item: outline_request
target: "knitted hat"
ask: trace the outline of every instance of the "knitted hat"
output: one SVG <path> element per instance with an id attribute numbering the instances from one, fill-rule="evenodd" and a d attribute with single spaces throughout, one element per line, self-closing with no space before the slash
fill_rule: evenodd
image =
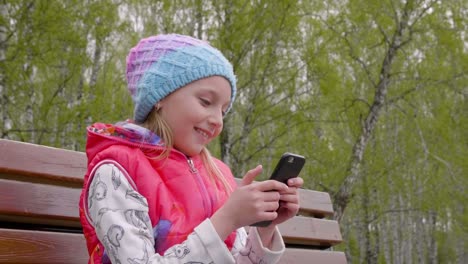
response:
<path id="1" fill-rule="evenodd" d="M 192 82 L 203 78 L 217 75 L 224 77 L 230 82 L 231 90 L 231 98 L 228 111 L 231 107 L 236 94 L 236 78 L 233 71 L 233 67 L 221 52 L 204 41 L 183 35 L 171 34 L 168 35 L 158 35 L 143 39 L 131 50 L 127 58 L 127 68 L 126 75 L 128 84 L 128 88 L 135 104 L 134 113 L 134 118 L 136 122 L 144 122 L 154 105 L 171 93 L 180 88 Z"/>

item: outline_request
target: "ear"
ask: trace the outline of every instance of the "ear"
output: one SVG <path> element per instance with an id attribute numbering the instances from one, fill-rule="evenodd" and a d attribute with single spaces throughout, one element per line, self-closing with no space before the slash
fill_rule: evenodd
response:
<path id="1" fill-rule="evenodd" d="M 155 108 L 157 112 L 159 112 L 161 108 L 162 107 L 160 102 L 158 102 L 155 106 L 154 104 L 154 108 Z"/>

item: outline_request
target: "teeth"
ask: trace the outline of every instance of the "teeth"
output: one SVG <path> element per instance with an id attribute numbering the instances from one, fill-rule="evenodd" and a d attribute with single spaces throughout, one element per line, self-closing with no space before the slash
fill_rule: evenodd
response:
<path id="1" fill-rule="evenodd" d="M 207 138 L 210 136 L 208 134 L 201 130 L 197 129 L 197 133 L 198 131 L 203 137 Z"/>

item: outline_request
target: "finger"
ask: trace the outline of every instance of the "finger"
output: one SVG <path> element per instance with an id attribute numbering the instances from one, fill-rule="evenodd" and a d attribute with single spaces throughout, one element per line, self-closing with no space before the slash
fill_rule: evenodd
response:
<path id="1" fill-rule="evenodd" d="M 274 201 L 270 202 L 265 202 L 264 205 L 264 210 L 262 211 L 273 212 L 271 211 L 276 211 L 280 206 L 278 201 Z"/>
<path id="2" fill-rule="evenodd" d="M 263 191 L 268 191 L 275 190 L 279 192 L 286 192 L 288 188 L 289 187 L 285 184 L 275 180 L 265 180 L 267 181 L 260 182 L 257 186 L 258 190 Z"/>
<path id="3" fill-rule="evenodd" d="M 274 191 L 269 191 L 267 192 L 262 192 L 262 200 L 266 202 L 276 202 L 280 201 L 281 196 L 278 192 Z"/>
<path id="4" fill-rule="evenodd" d="M 286 203 L 291 203 L 298 204 L 299 202 L 299 197 L 296 195 L 287 194 L 285 195 L 280 195 L 280 201 Z"/>
<path id="5" fill-rule="evenodd" d="M 296 215 L 299 210 L 300 206 L 298 204 L 294 203 L 288 203 L 284 202 L 286 203 L 281 203 L 279 209 L 278 208 L 278 213 L 286 212 L 286 211 L 292 215 Z"/>
<path id="6" fill-rule="evenodd" d="M 247 185 L 252 183 L 257 176 L 261 174 L 262 170 L 262 165 L 259 165 L 253 169 L 249 170 L 243 177 L 240 185 L 243 186 Z"/>
<path id="7" fill-rule="evenodd" d="M 303 186 L 304 180 L 300 177 L 295 177 L 290 179 L 289 179 L 287 183 L 288 186 L 293 187 L 299 188 Z"/>
<path id="8" fill-rule="evenodd" d="M 293 194 L 297 194 L 297 188 L 295 187 L 289 187 L 287 190 L 283 191 L 280 192 L 281 195 Z"/>
<path id="9" fill-rule="evenodd" d="M 259 213 L 259 217 L 260 221 L 271 221 L 277 218 L 278 217 L 278 213 L 276 212 L 276 208 L 275 210 L 267 211 L 266 211 Z"/>

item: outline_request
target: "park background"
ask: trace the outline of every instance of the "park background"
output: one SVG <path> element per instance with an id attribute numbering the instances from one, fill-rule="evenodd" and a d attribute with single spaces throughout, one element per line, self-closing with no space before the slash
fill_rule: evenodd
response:
<path id="1" fill-rule="evenodd" d="M 305 188 L 330 192 L 345 241 L 335 249 L 345 251 L 349 263 L 468 263 L 468 220 L 467 205 L 468 165 L 468 0 L 341 0 L 319 1 L 295 0 L 185 0 L 162 1 L 78 0 L 1 0 L 0 5 L 0 134 L 2 138 L 83 151 L 86 139 L 85 128 L 93 122 L 115 122 L 132 117 L 132 101 L 126 89 L 125 61 L 128 51 L 141 37 L 172 32 L 191 35 L 205 40 L 221 50 L 233 64 L 238 80 L 238 95 L 234 109 L 226 116 L 223 134 L 209 146 L 213 154 L 228 163 L 238 178 L 257 164 L 264 164 L 263 179 L 267 178 L 281 154 L 287 151 L 304 155 L 308 159 L 301 175 L 305 180 Z"/>

